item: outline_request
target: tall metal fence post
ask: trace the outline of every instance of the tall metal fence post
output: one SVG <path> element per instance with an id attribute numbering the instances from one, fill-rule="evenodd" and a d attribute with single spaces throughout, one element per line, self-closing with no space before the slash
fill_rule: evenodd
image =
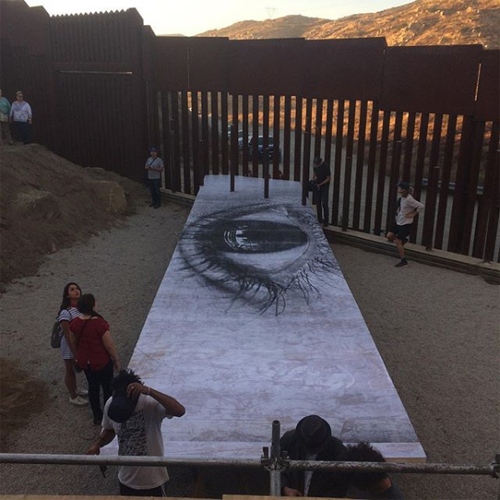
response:
<path id="1" fill-rule="evenodd" d="M 237 130 L 234 124 L 230 126 L 231 136 L 231 151 L 230 174 L 230 191 L 233 192 L 235 191 L 235 177 L 237 158 Z"/>
<path id="2" fill-rule="evenodd" d="M 270 489 L 270 496 L 281 496 L 281 470 L 278 466 L 277 468 L 278 462 L 281 456 L 280 445 L 280 423 L 278 420 L 274 420 L 272 424 L 272 437 L 271 450 Z"/>
<path id="3" fill-rule="evenodd" d="M 263 163 L 264 185 L 264 198 L 269 198 L 269 176 L 270 178 L 269 171 L 269 149 L 265 148 L 263 152 Z"/>
<path id="4" fill-rule="evenodd" d="M 428 196 L 426 200 L 425 216 L 423 232 L 423 242 L 426 246 L 427 251 L 433 250 L 432 249 L 434 238 L 434 231 L 436 211 L 436 206 L 440 168 L 439 166 L 435 166 L 432 170 L 429 181 L 430 181 L 428 188 Z"/>

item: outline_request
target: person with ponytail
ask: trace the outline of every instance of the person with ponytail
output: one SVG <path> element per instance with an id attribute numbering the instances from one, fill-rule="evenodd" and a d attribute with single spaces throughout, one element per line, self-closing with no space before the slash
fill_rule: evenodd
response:
<path id="1" fill-rule="evenodd" d="M 98 425 L 102 422 L 103 412 L 102 407 L 111 396 L 111 384 L 113 377 L 113 369 L 120 371 L 120 364 L 117 352 L 111 337 L 109 324 L 104 319 L 96 310 L 96 302 L 93 294 L 83 294 L 78 301 L 78 308 L 80 315 L 71 322 L 70 327 L 74 337 L 74 343 L 76 347 L 76 353 L 75 360 L 79 367 L 84 371 L 87 378 L 89 390 L 89 400 L 93 414 L 94 424 Z M 101 387 L 103 395 L 103 405 L 100 397 Z"/>
<path id="2" fill-rule="evenodd" d="M 81 288 L 75 282 L 70 282 L 64 287 L 62 300 L 57 319 L 60 323 L 63 334 L 60 347 L 65 366 L 65 384 L 68 390 L 70 397 L 70 403 L 79 406 L 87 405 L 89 401 L 79 396 L 84 396 L 89 393 L 85 390 L 81 390 L 77 389 L 77 383 L 75 371 L 75 359 L 76 349 L 72 342 L 72 338 L 70 330 L 70 322 L 80 314 L 77 308 L 77 304 L 82 294 Z"/>

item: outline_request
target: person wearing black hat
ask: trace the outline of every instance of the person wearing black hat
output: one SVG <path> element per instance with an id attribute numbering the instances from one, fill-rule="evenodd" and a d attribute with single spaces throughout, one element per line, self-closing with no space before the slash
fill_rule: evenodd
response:
<path id="1" fill-rule="evenodd" d="M 387 239 L 391 242 L 395 241 L 401 260 L 395 267 L 400 268 L 408 265 L 405 255 L 404 244 L 408 242 L 408 238 L 410 234 L 413 221 L 415 217 L 424 209 L 424 205 L 418 201 L 414 199 L 410 192 L 411 188 L 409 182 L 399 182 L 398 187 L 398 192 L 399 196 L 397 203 L 397 209 L 394 223 L 386 234 Z"/>
<path id="2" fill-rule="evenodd" d="M 158 151 L 156 147 L 150 147 L 150 157 L 146 160 L 145 169 L 147 171 L 148 181 L 152 199 L 151 207 L 158 208 L 161 206 L 161 196 L 160 192 L 161 182 L 161 174 L 164 169 L 164 164 L 162 159 L 158 155 Z"/>
<path id="3" fill-rule="evenodd" d="M 87 454 L 94 455 L 100 454 L 100 448 L 110 443 L 118 435 L 119 455 L 132 456 L 164 456 L 161 425 L 164 418 L 181 417 L 185 414 L 185 407 L 172 397 L 143 384 L 140 378 L 131 370 L 122 370 L 112 383 L 113 396 L 106 402 L 102 424 L 103 428 L 98 440 L 87 450 Z M 121 496 L 165 496 L 164 485 L 169 479 L 167 469 L 162 467 L 121 466 L 118 475 Z"/>
<path id="4" fill-rule="evenodd" d="M 332 436 L 330 425 L 322 418 L 316 415 L 311 415 L 304 418 L 297 424 L 296 429 L 285 433 L 280 440 L 281 450 L 288 452 L 288 458 L 292 460 L 325 461 L 333 461 L 344 460 L 346 449 L 340 440 Z M 326 471 L 305 471 L 289 470 L 282 475 L 282 496 L 291 496 L 334 497 L 343 497 L 347 491 L 348 479 L 345 473 Z"/>
<path id="5" fill-rule="evenodd" d="M 316 201 L 318 221 L 323 224 L 323 227 L 328 227 L 329 211 L 328 199 L 329 197 L 329 189 L 331 178 L 331 173 L 330 168 L 321 157 L 315 157 L 313 161 L 314 172 L 313 179 L 313 183 L 316 189 Z"/>

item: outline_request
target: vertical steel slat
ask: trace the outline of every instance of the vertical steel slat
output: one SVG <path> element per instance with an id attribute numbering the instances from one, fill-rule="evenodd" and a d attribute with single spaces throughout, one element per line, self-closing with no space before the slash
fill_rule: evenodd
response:
<path id="1" fill-rule="evenodd" d="M 252 150 L 251 154 L 252 158 L 252 163 L 253 177 L 259 177 L 259 167 L 258 148 L 259 126 L 259 95 L 253 95 L 252 100 L 252 138 L 253 136 L 252 145 Z"/>
<path id="2" fill-rule="evenodd" d="M 219 173 L 219 137 L 218 130 L 219 126 L 218 107 L 218 93 L 215 91 L 211 91 L 211 125 L 212 147 L 212 170 L 213 174 L 218 175 Z"/>
<path id="3" fill-rule="evenodd" d="M 309 180 L 310 164 L 311 137 L 312 119 L 312 98 L 306 98 L 306 118 L 304 138 L 303 164 L 302 181 L 302 204 L 306 206 L 308 184 Z"/>
<path id="4" fill-rule="evenodd" d="M 448 119 L 444 159 L 441 174 L 441 186 L 439 192 L 439 199 L 438 210 L 434 243 L 434 247 L 441 250 L 443 245 L 444 230 L 446 218 L 447 206 L 449 191 L 449 187 L 452 164 L 455 139 L 457 118 L 457 115 L 449 115 Z"/>
<path id="5" fill-rule="evenodd" d="M 466 188 L 468 176 L 468 171 L 472 158 L 473 121 L 471 117 L 465 116 L 463 120 L 455 183 L 455 191 L 453 199 L 448 245 L 448 251 L 455 252 L 460 251 L 463 226 L 463 220 L 465 219 L 466 201 Z"/>
<path id="6" fill-rule="evenodd" d="M 413 196 L 418 200 L 421 200 L 422 185 L 425 163 L 425 157 L 427 146 L 427 139 L 429 120 L 429 113 L 422 113 L 420 118 L 419 137 L 417 153 L 416 168 L 414 186 L 414 192 Z M 413 244 L 416 242 L 417 231 L 419 223 L 418 216 L 412 224 L 412 230 L 410 236 L 410 240 Z"/>
<path id="7" fill-rule="evenodd" d="M 284 179 L 289 180 L 290 178 L 290 163 L 291 125 L 291 95 L 285 96 L 284 109 L 284 128 L 283 151 L 283 175 Z"/>
<path id="8" fill-rule="evenodd" d="M 429 177 L 428 182 L 430 187 L 431 177 L 435 172 L 435 167 L 439 166 L 439 153 L 443 116 L 442 114 L 437 114 L 434 116 L 433 131 L 433 135 L 431 149 L 429 169 Z M 422 245 L 425 245 L 429 249 L 432 244 L 435 214 L 435 206 L 433 210 L 425 213 L 424 223 L 422 235 Z M 428 191 L 429 196 L 434 194 L 429 186 Z M 438 186 L 435 186 L 437 197 Z M 435 200 L 431 201 L 435 204 Z M 428 204 L 426 200 L 426 207 Z"/>
<path id="9" fill-rule="evenodd" d="M 354 198 L 353 229 L 359 231 L 362 193 L 362 186 L 364 175 L 364 163 L 365 141 L 366 132 L 367 110 L 367 101 L 361 101 L 359 122 L 357 150 L 356 171 Z"/>
<path id="10" fill-rule="evenodd" d="M 323 99 L 319 98 L 316 101 L 316 112 L 314 132 L 315 136 L 314 151 L 314 157 L 318 157 L 321 156 L 321 147 L 323 119 Z"/>
<path id="11" fill-rule="evenodd" d="M 249 150 L 248 146 L 249 136 L 249 95 L 243 95 L 242 98 L 242 156 L 242 165 L 243 175 L 250 175 L 249 166 Z"/>
<path id="12" fill-rule="evenodd" d="M 493 197 L 492 195 L 495 190 L 494 182 L 495 176 L 495 162 L 499 141 L 499 123 L 495 121 L 492 125 L 491 130 L 485 169 L 485 174 L 483 182 L 483 193 L 480 199 L 476 221 L 476 229 L 473 250 L 473 256 L 479 258 L 483 258 L 485 246 L 487 229 L 489 216 L 491 212 Z"/>
<path id="13" fill-rule="evenodd" d="M 230 192 L 235 192 L 235 187 L 236 165 L 236 153 L 235 153 L 237 141 L 236 137 L 237 133 L 237 126 L 235 126 L 233 122 L 230 127 L 230 138 L 231 136 L 230 145 L 230 155 L 231 159 L 230 164 Z M 238 100 L 234 98 L 234 94 L 232 97 L 233 117 L 234 120 L 234 104 Z"/>
<path id="14" fill-rule="evenodd" d="M 280 117 L 281 110 L 280 101 L 281 97 L 278 95 L 274 95 L 273 110 L 273 141 L 274 145 L 273 156 L 273 178 L 276 179 L 281 178 L 280 169 Z"/>
<path id="15" fill-rule="evenodd" d="M 221 148 L 222 170 L 223 174 L 227 175 L 229 171 L 229 158 L 228 151 L 229 139 L 228 116 L 228 93 L 224 90 L 221 94 Z"/>
<path id="16" fill-rule="evenodd" d="M 379 103 L 373 100 L 371 110 L 371 116 L 370 131 L 367 176 L 366 186 L 365 209 L 363 231 L 369 233 L 371 230 L 371 220 L 372 212 L 373 194 L 375 174 L 375 165 L 376 159 L 379 118 Z"/>
<path id="17" fill-rule="evenodd" d="M 500 213 L 500 191 L 499 187 L 500 181 L 499 177 L 500 165 L 500 150 L 497 150 L 493 160 L 493 172 L 494 172 L 492 186 L 490 210 L 486 240 L 484 258 L 487 261 L 494 261 L 494 253 Z M 499 251 L 498 260 L 500 260 L 500 249 Z M 497 149 L 498 147 L 498 138 L 497 140 Z M 498 126 L 498 121 L 496 125 Z"/>
<path id="18" fill-rule="evenodd" d="M 180 137 L 179 114 L 179 97 L 178 92 L 171 92 L 172 102 L 172 108 L 173 130 L 174 131 L 173 138 L 174 164 L 173 162 L 173 187 L 172 191 L 176 192 L 181 190 L 180 173 Z"/>
<path id="19" fill-rule="evenodd" d="M 201 120 L 202 126 L 202 141 L 203 145 L 202 149 L 203 169 L 205 175 L 210 175 L 210 164 L 209 157 L 210 159 L 209 144 L 208 105 L 208 96 L 207 92 L 203 91 L 201 93 L 201 110 L 202 116 Z"/>
<path id="20" fill-rule="evenodd" d="M 394 219 L 396 206 L 395 205 L 397 197 L 397 186 L 399 179 L 402 143 L 401 139 L 402 131 L 403 112 L 396 112 L 394 129 L 392 154 L 391 159 L 390 178 L 387 199 L 387 209 L 386 228 L 389 228 L 392 224 Z"/>
<path id="21" fill-rule="evenodd" d="M 232 171 L 234 175 L 239 175 L 238 154 L 238 143 L 239 115 L 239 95 L 232 95 L 232 124 L 233 128 L 231 130 L 231 158 L 232 160 L 231 165 Z"/>
<path id="22" fill-rule="evenodd" d="M 406 182 L 410 182 L 411 176 L 411 166 L 413 154 L 414 135 L 415 131 L 416 113 L 411 111 L 408 116 L 406 131 L 405 151 L 402 176 L 402 181 Z"/>
<path id="23" fill-rule="evenodd" d="M 474 142 L 472 158 L 469 174 L 469 180 L 467 190 L 467 196 L 466 213 L 462 233 L 461 253 L 464 255 L 469 255 L 475 207 L 478 198 L 477 193 L 478 180 L 481 162 L 482 148 L 484 139 L 485 125 L 484 121 L 474 122 Z"/>
<path id="24" fill-rule="evenodd" d="M 192 90 L 191 95 L 191 119 L 192 129 L 193 151 L 193 170 L 194 190 L 194 194 L 197 194 L 200 186 L 203 185 L 203 173 L 201 168 L 200 155 L 200 136 L 199 131 L 200 127 L 199 118 L 198 92 Z"/>
<path id="25" fill-rule="evenodd" d="M 428 195 L 426 199 L 422 242 L 428 251 L 432 250 L 433 240 L 434 225 L 436 210 L 436 204 L 440 170 L 440 166 L 435 166 L 429 169 Z"/>
<path id="26" fill-rule="evenodd" d="M 265 151 L 269 149 L 269 114 L 270 109 L 269 102 L 269 95 L 265 94 L 267 95 L 263 95 L 263 151 L 262 162 L 264 166 L 263 160 Z M 265 177 L 265 172 L 262 176 Z"/>
<path id="27" fill-rule="evenodd" d="M 295 141 L 294 150 L 294 181 L 300 181 L 301 165 L 301 154 L 302 146 L 301 148 L 302 134 L 302 111 L 303 105 L 301 96 L 296 96 L 295 105 L 296 116 L 295 117 L 295 132 L 294 137 Z"/>
<path id="28" fill-rule="evenodd" d="M 347 231 L 349 223 L 351 192 L 352 174 L 353 152 L 354 139 L 355 121 L 357 101 L 353 100 L 349 100 L 348 124 L 348 128 L 346 146 L 346 160 L 344 176 L 344 191 L 343 198 L 342 221 L 342 230 Z"/>
<path id="29" fill-rule="evenodd" d="M 327 104 L 326 125 L 325 138 L 324 161 L 329 165 L 331 165 L 331 157 L 332 141 L 333 123 L 333 119 L 334 103 L 333 99 L 328 99 Z"/>
<path id="30" fill-rule="evenodd" d="M 391 111 L 383 111 L 383 125 L 380 149 L 380 154 L 378 178 L 377 186 L 376 205 L 374 228 L 374 235 L 380 235 L 382 228 L 381 229 L 382 217 L 382 213 L 384 201 L 385 181 L 386 168 L 387 164 L 387 158 L 389 138 L 389 134 L 391 115 Z"/>
<path id="31" fill-rule="evenodd" d="M 189 110 L 188 107 L 188 98 L 187 91 L 182 91 L 181 94 L 182 130 L 183 158 L 183 166 L 184 194 L 191 194 L 191 162 L 190 155 L 191 151 L 190 144 Z"/>
<path id="32" fill-rule="evenodd" d="M 342 164 L 341 166 L 342 158 L 343 132 L 344 126 L 344 115 L 345 105 L 344 100 L 339 100 L 337 108 L 337 125 L 336 130 L 335 153 L 335 162 L 333 172 L 333 192 L 332 215 L 332 225 L 338 225 L 339 219 L 339 202 L 340 184 Z"/>

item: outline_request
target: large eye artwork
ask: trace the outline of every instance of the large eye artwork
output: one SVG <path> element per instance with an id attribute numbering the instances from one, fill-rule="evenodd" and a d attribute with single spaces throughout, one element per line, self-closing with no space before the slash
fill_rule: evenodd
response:
<path id="1" fill-rule="evenodd" d="M 340 271 L 311 211 L 293 206 L 258 204 L 250 206 L 219 211 L 199 218 L 186 226 L 179 245 L 180 252 L 187 267 L 212 287 L 230 294 L 232 304 L 240 300 L 254 305 L 261 314 L 272 309 L 276 316 L 286 311 L 287 295 L 298 293 L 308 304 L 312 294 L 319 295 L 322 287 L 334 285 L 333 275 L 340 276 Z"/>

